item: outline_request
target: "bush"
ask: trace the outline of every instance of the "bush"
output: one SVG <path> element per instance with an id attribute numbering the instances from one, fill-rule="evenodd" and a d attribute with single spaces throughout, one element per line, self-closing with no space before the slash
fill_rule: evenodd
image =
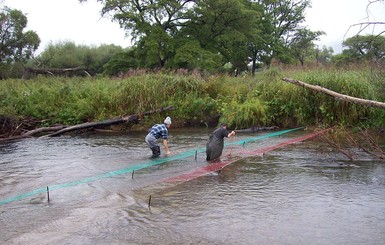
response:
<path id="1" fill-rule="evenodd" d="M 236 128 L 246 128 L 256 126 L 268 126 L 291 127 L 309 125 L 362 125 L 378 127 L 385 121 L 385 113 L 383 109 L 373 108 L 337 100 L 329 96 L 282 81 L 282 77 L 288 77 L 324 87 L 339 93 L 366 99 L 385 101 L 385 80 L 381 73 L 372 69 L 350 70 L 287 70 L 273 69 L 258 73 L 255 77 L 210 76 L 204 79 L 200 76 L 168 73 L 140 73 L 122 79 L 96 78 L 49 78 L 40 76 L 33 80 L 25 81 L 12 79 L 0 81 L 0 114 L 23 117 L 32 117 L 43 121 L 47 124 L 72 124 L 109 119 L 129 114 L 140 114 L 144 112 L 172 105 L 175 109 L 167 114 L 173 117 L 173 126 L 216 126 L 219 121 L 224 121 Z M 146 116 L 142 122 L 146 127 L 163 119 L 166 114 Z"/>

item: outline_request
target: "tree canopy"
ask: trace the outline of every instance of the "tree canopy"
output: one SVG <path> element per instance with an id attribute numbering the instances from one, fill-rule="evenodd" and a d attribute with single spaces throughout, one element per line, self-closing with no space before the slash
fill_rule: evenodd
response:
<path id="1" fill-rule="evenodd" d="M 380 61 L 384 59 L 385 37 L 381 35 L 357 36 L 345 40 L 343 53 L 332 58 L 333 50 L 327 47 L 318 48 L 314 43 L 324 32 L 311 30 L 302 25 L 305 19 L 305 10 L 311 6 L 310 0 L 143 0 L 94 0 L 102 4 L 101 16 L 108 16 L 121 25 L 132 38 L 133 44 L 128 50 L 114 45 L 102 45 L 98 47 L 88 47 L 84 45 L 77 45 L 70 41 L 47 45 L 46 49 L 36 57 L 32 56 L 40 44 L 39 36 L 33 31 L 24 31 L 28 20 L 21 11 L 5 8 L 1 11 L 0 20 L 1 47 L 0 52 L 0 78 L 7 77 L 11 68 L 19 66 L 19 70 L 28 59 L 30 64 L 42 68 L 56 68 L 60 69 L 82 67 L 92 74 L 117 75 L 133 69 L 173 69 L 202 70 L 210 72 L 230 72 L 249 71 L 254 74 L 258 67 L 269 67 L 273 60 L 286 64 L 299 64 L 303 65 L 307 62 L 327 63 L 333 61 L 338 63 L 369 61 Z M 80 3 L 88 0 L 79 0 Z M 34 58 L 33 62 L 29 59 Z"/>
<path id="2" fill-rule="evenodd" d="M 309 0 L 292 1 L 288 0 L 259 0 L 255 1 L 247 0 L 173 0 L 169 1 L 161 0 L 129 0 L 125 1 L 115 0 L 96 0 L 102 4 L 102 14 L 111 16 L 116 21 L 133 37 L 135 51 L 131 51 L 140 67 L 151 68 L 180 68 L 220 69 L 225 64 L 231 63 L 234 69 L 247 70 L 251 61 L 254 73 L 257 62 L 262 62 L 268 65 L 274 57 L 279 58 L 287 55 L 288 37 L 301 30 L 300 25 L 304 20 L 304 10 L 311 5 Z M 78 0 L 83 3 L 88 0 Z"/>
<path id="3" fill-rule="evenodd" d="M 30 30 L 28 31 L 24 31 L 27 25 L 27 18 L 21 11 L 5 7 L 4 9 L 0 10 L 0 44 L 1 42 L 0 51 L 0 78 L 4 78 L 10 67 L 10 64 L 15 63 L 22 63 L 31 58 L 33 54 L 37 49 L 40 43 L 40 40 L 36 32 Z"/>
<path id="4" fill-rule="evenodd" d="M 385 37 L 381 35 L 358 35 L 346 39 L 343 43 L 344 48 L 341 54 L 336 55 L 332 58 L 337 65 L 342 65 L 351 63 L 366 62 L 373 62 L 380 63 L 384 61 L 385 55 Z"/>
<path id="5" fill-rule="evenodd" d="M 309 53 L 314 51 L 315 46 L 313 42 L 318 39 L 319 36 L 323 34 L 323 32 L 313 32 L 305 28 L 303 29 L 299 29 L 290 39 L 289 47 L 290 47 L 294 57 L 298 59 L 302 66 L 304 65 L 305 59 L 309 54 Z"/>
<path id="6" fill-rule="evenodd" d="M 84 45 L 77 45 L 73 42 L 67 41 L 53 44 L 54 43 L 49 44 L 46 48 L 35 60 L 32 64 L 41 68 L 70 68 L 81 67 L 85 69 L 89 73 L 93 75 L 98 74 L 102 74 L 104 71 L 104 67 L 115 55 L 123 52 L 123 49 L 121 47 L 113 45 L 102 45 L 98 47 L 91 47 Z"/>

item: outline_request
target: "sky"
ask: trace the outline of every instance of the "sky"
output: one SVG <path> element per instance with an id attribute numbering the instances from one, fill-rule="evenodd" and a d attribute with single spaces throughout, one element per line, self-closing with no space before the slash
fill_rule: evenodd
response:
<path id="1" fill-rule="evenodd" d="M 71 41 L 79 45 L 83 45 L 98 46 L 102 44 L 114 44 L 125 48 L 131 46 L 130 37 L 126 37 L 124 30 L 120 28 L 119 24 L 101 16 L 100 13 L 102 5 L 94 0 L 89 0 L 85 3 L 81 3 L 77 0 L 0 0 L 0 6 L 7 6 L 11 8 L 20 10 L 27 16 L 28 20 L 27 30 L 33 30 L 39 35 L 41 42 L 37 53 L 43 51 L 48 44 L 66 41 Z M 362 22 L 370 21 L 385 22 L 385 1 L 374 3 L 367 8 L 369 0 L 311 0 L 313 6 L 305 11 L 306 21 L 303 25 L 313 31 L 323 31 L 327 34 L 320 37 L 320 41 L 315 43 L 319 46 L 333 47 L 334 53 L 340 53 L 342 50 L 342 41 L 358 33 L 361 26 L 351 26 Z M 362 34 L 375 34 L 385 30 L 385 24 L 381 25 L 377 25 L 375 29 L 371 28 L 366 28 Z"/>
<path id="2" fill-rule="evenodd" d="M 312 31 L 324 31 L 326 35 L 321 36 L 321 40 L 315 43 L 321 47 L 323 46 L 332 47 L 335 53 L 340 53 L 342 50 L 342 42 L 348 38 L 358 34 L 362 35 L 367 34 L 371 34 L 376 35 L 385 30 L 385 1 L 374 3 L 368 6 L 369 0 L 311 0 L 312 4 L 312 7 L 306 11 L 306 21 L 305 25 Z M 376 25 L 373 30 L 373 25 L 365 29 L 360 34 L 361 26 L 352 26 L 359 23 L 368 22 L 382 22 L 382 25 Z M 371 0 L 369 1 L 373 2 L 376 0 Z"/>

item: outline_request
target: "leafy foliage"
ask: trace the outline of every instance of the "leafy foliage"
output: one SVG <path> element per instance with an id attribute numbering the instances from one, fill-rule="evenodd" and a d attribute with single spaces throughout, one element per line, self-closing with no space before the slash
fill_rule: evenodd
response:
<path id="1" fill-rule="evenodd" d="M 40 40 L 37 34 L 33 30 L 24 31 L 27 25 L 27 18 L 22 12 L 18 10 L 12 9 L 5 7 L 0 13 L 0 44 L 1 42 L 0 51 L 0 79 L 13 75 L 8 73 L 11 68 L 12 63 L 23 63 L 27 60 L 31 58 L 34 52 L 38 47 L 40 43 Z"/>
<path id="2" fill-rule="evenodd" d="M 302 88 L 282 81 L 281 77 L 291 77 L 311 84 L 318 85 L 343 94 L 376 101 L 385 101 L 385 81 L 381 71 L 373 71 L 370 67 L 366 69 L 340 70 L 316 70 L 300 71 L 273 69 L 259 73 L 254 77 L 211 76 L 206 78 L 190 75 L 180 75 L 172 73 L 151 73 L 132 76 L 120 79 L 59 78 L 55 79 L 40 77 L 31 82 L 22 82 L 18 80 L 5 80 L 0 83 L 0 114 L 36 118 L 50 125 L 57 123 L 68 124 L 103 120 L 129 114 L 140 114 L 147 111 L 171 105 L 175 108 L 170 114 L 175 126 L 214 126 L 220 121 L 225 121 L 235 128 L 246 128 L 256 126 L 268 126 L 291 127 L 305 125 L 364 125 L 380 127 L 385 119 L 385 113 L 383 109 L 366 107 L 336 100 L 331 97 Z M 143 121 L 144 126 L 157 122 L 162 118 L 146 117 Z"/>
<path id="3" fill-rule="evenodd" d="M 382 35 L 356 36 L 345 40 L 343 53 L 332 57 L 333 50 L 327 47 L 317 48 L 314 43 L 323 32 L 309 30 L 301 26 L 305 19 L 305 11 L 310 5 L 310 0 L 293 1 L 289 0 L 203 0 L 174 0 L 170 1 L 160 0 L 149 1 L 139 0 L 96 0 L 102 4 L 102 15 L 108 15 L 120 24 L 132 38 L 133 46 L 126 50 L 113 45 L 102 45 L 98 47 L 77 46 L 70 41 L 50 45 L 33 61 L 29 60 L 40 43 L 37 35 L 32 31 L 23 32 L 27 22 L 26 17 L 19 11 L 5 8 L 1 13 L 1 26 L 2 38 L 7 41 L 1 48 L 2 53 L 0 66 L 1 78 L 20 76 L 24 62 L 28 61 L 30 66 L 41 68 L 85 68 L 91 75 L 122 76 L 134 69 L 156 70 L 179 69 L 198 70 L 213 74 L 224 73 L 239 75 L 250 72 L 254 75 L 261 68 L 269 68 L 277 63 L 286 65 L 299 63 L 303 66 L 307 64 L 326 65 L 332 60 L 338 65 L 357 63 L 383 64 L 385 39 Z M 83 3 L 88 0 L 78 0 Z"/>
<path id="4" fill-rule="evenodd" d="M 313 42 L 318 39 L 319 36 L 325 34 L 322 32 L 313 32 L 305 28 L 300 28 L 291 38 L 290 43 L 289 45 L 294 56 L 298 59 L 302 66 L 304 65 L 305 59 L 306 57 L 310 56 L 310 52 L 315 49 L 314 48 L 314 44 Z"/>
<path id="5" fill-rule="evenodd" d="M 220 67 L 222 57 L 220 54 L 216 54 L 203 49 L 197 41 L 186 41 L 183 45 L 176 50 L 176 54 L 170 61 L 167 67 L 174 68 L 184 68 L 192 70 L 202 68 L 200 67 L 205 67 L 206 70 L 210 71 L 219 69 Z"/>
<path id="6" fill-rule="evenodd" d="M 98 47 L 89 47 L 82 45 L 76 45 L 75 43 L 68 41 L 63 42 L 59 42 L 55 44 L 52 43 L 39 55 L 34 63 L 37 66 L 48 68 L 63 68 L 61 69 L 70 68 L 81 67 L 87 70 L 92 75 L 96 74 L 100 74 L 104 72 L 104 67 L 114 56 L 119 54 L 123 52 L 123 48 L 113 45 L 102 45 Z"/>
<path id="7" fill-rule="evenodd" d="M 206 70 L 212 72 L 219 72 L 224 64 L 231 64 L 233 69 L 239 71 L 246 71 L 251 60 L 252 64 L 253 75 L 258 67 L 257 63 L 263 63 L 269 67 L 274 57 L 290 63 L 294 58 L 286 41 L 292 33 L 296 33 L 300 23 L 304 21 L 304 11 L 310 4 L 309 0 L 292 1 L 288 0 L 282 1 L 260 0 L 256 1 L 234 0 L 207 0 L 203 1 L 179 0 L 165 1 L 161 0 L 151 1 L 134 0 L 122 1 L 115 0 L 109 1 L 99 0 L 103 5 L 102 13 L 111 15 L 135 40 L 129 63 L 117 58 L 112 64 L 115 68 L 105 73 L 109 74 L 118 67 L 121 72 L 125 65 L 133 66 L 133 60 L 138 68 L 156 69 L 169 68 L 177 69 L 181 68 Z M 78 0 L 83 2 L 88 0 Z"/>
<path id="8" fill-rule="evenodd" d="M 266 119 L 265 121 L 266 115 L 266 108 L 260 100 L 254 98 L 240 103 L 238 101 L 234 100 L 229 103 L 224 103 L 222 110 L 223 114 L 222 115 L 222 120 L 226 121 L 230 126 L 237 128 L 245 128 L 258 126 L 265 125 Z"/>
<path id="9" fill-rule="evenodd" d="M 341 54 L 337 55 L 334 58 L 335 63 L 338 65 L 361 62 L 376 62 L 376 61 L 380 62 L 384 60 L 385 56 L 385 37 L 381 35 L 366 35 L 364 36 L 358 35 L 347 39 L 342 43 L 345 48 Z"/>

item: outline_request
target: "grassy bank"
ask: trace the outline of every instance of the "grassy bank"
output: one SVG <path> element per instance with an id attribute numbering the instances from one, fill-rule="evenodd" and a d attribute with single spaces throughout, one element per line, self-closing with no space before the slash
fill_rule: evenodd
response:
<path id="1" fill-rule="evenodd" d="M 337 125 L 379 127 L 383 126 L 385 119 L 384 109 L 372 108 L 340 101 L 328 96 L 282 81 L 282 77 L 288 77 L 324 87 L 339 93 L 370 100 L 385 101 L 385 77 L 380 71 L 367 68 L 347 70 L 282 70 L 274 68 L 258 73 L 255 77 L 245 76 L 238 77 L 220 76 L 205 77 L 189 75 L 167 74 L 144 74 L 121 79 L 99 78 L 64 78 L 42 77 L 27 81 L 17 80 L 8 80 L 0 81 L 0 115 L 22 118 L 33 118 L 41 121 L 43 125 L 65 124 L 69 125 L 118 117 L 127 114 L 134 114 L 171 105 L 176 109 L 168 113 L 173 119 L 173 126 L 215 126 L 219 120 L 228 122 L 232 128 L 246 128 L 254 126 L 273 126 L 288 127 L 308 125 L 325 126 Z M 167 114 L 149 116 L 142 121 L 142 126 L 146 127 L 163 119 Z"/>

